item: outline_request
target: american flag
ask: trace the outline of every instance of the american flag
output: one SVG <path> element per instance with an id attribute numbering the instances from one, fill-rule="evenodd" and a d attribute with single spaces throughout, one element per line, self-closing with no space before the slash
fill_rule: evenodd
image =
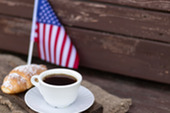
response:
<path id="1" fill-rule="evenodd" d="M 48 62 L 52 62 L 50 63 L 56 64 L 63 67 L 76 68 L 74 69 L 78 68 L 79 62 L 79 56 L 75 47 L 72 43 L 70 38 L 66 33 L 65 29 L 64 28 L 59 21 L 58 18 L 55 13 L 48 1 L 49 0 L 39 0 L 38 4 L 37 15 L 36 19 L 35 42 L 37 42 L 38 43 L 39 55 L 42 60 L 46 60 Z"/>

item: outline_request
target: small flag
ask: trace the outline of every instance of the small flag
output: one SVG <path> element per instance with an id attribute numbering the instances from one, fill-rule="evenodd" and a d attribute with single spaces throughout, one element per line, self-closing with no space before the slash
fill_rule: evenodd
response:
<path id="1" fill-rule="evenodd" d="M 77 51 L 75 47 L 72 43 L 70 38 L 67 34 L 64 28 L 59 21 L 58 18 L 55 13 L 48 1 L 49 0 L 39 0 L 38 4 L 37 15 L 36 19 L 35 42 L 37 42 L 38 47 L 39 51 L 39 55 L 42 60 L 46 60 L 48 62 L 52 62 L 50 63 L 56 64 L 63 67 L 76 68 L 74 69 L 78 68 L 79 62 L 79 57 Z"/>

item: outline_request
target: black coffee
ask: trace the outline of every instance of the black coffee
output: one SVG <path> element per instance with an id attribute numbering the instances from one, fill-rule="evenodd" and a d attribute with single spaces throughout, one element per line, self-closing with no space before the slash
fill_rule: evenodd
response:
<path id="1" fill-rule="evenodd" d="M 63 74 L 53 74 L 49 75 L 43 78 L 43 81 L 46 83 L 53 85 L 68 85 L 76 82 L 77 80 L 77 79 L 69 75 Z"/>

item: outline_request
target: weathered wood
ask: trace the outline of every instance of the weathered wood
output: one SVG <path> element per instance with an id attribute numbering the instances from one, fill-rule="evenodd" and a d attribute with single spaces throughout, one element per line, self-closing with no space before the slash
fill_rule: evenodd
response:
<path id="1" fill-rule="evenodd" d="M 80 27 L 82 28 L 100 31 L 103 31 L 113 33 L 140 38 L 155 40 L 159 41 L 170 42 L 170 32 L 169 34 L 170 28 L 170 19 L 169 21 L 170 16 L 169 14 L 161 12 L 150 11 L 125 7 L 116 6 L 116 5 L 103 4 L 95 2 L 92 2 L 88 1 L 88 2 L 77 0 L 50 0 L 51 3 L 54 8 L 55 12 L 58 14 L 59 18 L 64 25 Z M 33 2 L 14 0 L 9 0 L 7 1 L 3 0 L 3 2 L 0 2 L 0 13 L 2 14 L 16 16 L 31 19 L 32 17 L 32 10 Z M 9 4 L 20 4 L 12 6 Z M 26 9 L 24 8 L 22 7 L 26 7 Z"/>
<path id="2" fill-rule="evenodd" d="M 170 45 L 168 44 L 161 43 L 150 41 L 128 37 L 92 31 L 68 27 L 66 27 L 69 34 L 73 42 L 77 47 L 78 51 L 80 55 L 80 65 L 83 66 L 102 70 L 117 73 L 135 77 L 148 79 L 161 82 L 170 83 L 170 66 L 168 61 L 170 60 L 170 53 L 168 52 L 170 49 Z M 12 18 L 3 16 L 0 16 L 0 40 L 1 38 L 0 44 L 0 48 L 6 50 L 17 52 L 24 54 L 27 54 L 29 41 L 29 28 L 31 21 L 26 20 L 22 19 Z M 37 49 L 35 45 L 34 52 L 34 56 L 38 56 Z"/>
<path id="3" fill-rule="evenodd" d="M 170 76 L 169 74 L 170 66 L 168 61 L 170 60 L 170 53 L 168 52 L 170 48 L 170 45 L 168 44 L 159 43 L 155 42 L 127 37 L 120 36 L 107 34 L 96 32 L 92 32 L 85 30 L 73 29 L 69 29 L 71 30 L 68 30 L 70 35 L 79 49 L 81 60 L 81 65 L 89 67 L 98 69 L 112 72 L 130 76 L 152 80 L 169 83 Z"/>
<path id="4" fill-rule="evenodd" d="M 10 17 L 4 16 L 0 16 L 0 27 L 1 25 L 0 29 L 1 31 L 0 38 L 0 43 L 3 45 L 0 45 L 0 48 L 5 50 L 9 50 L 11 51 L 24 53 L 26 54 L 28 50 L 29 44 L 29 40 L 31 25 L 31 21 L 29 20 L 21 19 Z M 37 50 L 34 50 L 34 54 L 38 53 L 37 52 Z"/>
<path id="5" fill-rule="evenodd" d="M 19 65 L 27 64 L 26 63 L 26 62 L 22 60 L 18 57 L 12 56 L 13 55 L 4 54 L 0 54 L 0 85 L 1 87 L 4 78 L 13 68 Z M 0 99 L 2 95 L 3 96 L 7 98 L 7 101 L 9 101 L 13 104 L 17 104 L 19 109 L 21 109 L 21 113 L 35 113 L 34 111 L 29 108 L 26 104 L 24 100 L 24 96 L 26 92 L 25 90 L 25 92 L 13 95 L 6 94 L 4 93 L 0 90 Z M 102 113 L 103 109 L 102 105 L 95 101 L 93 105 L 94 106 L 92 106 L 87 110 L 82 113 Z M 15 112 L 13 111 L 11 111 L 11 113 Z M 19 111 L 16 113 L 20 113 Z M 1 102 L 0 104 L 2 104 Z"/>
<path id="6" fill-rule="evenodd" d="M 56 12 L 58 11 L 58 14 L 61 18 L 63 22 L 68 24 L 69 25 L 70 25 L 87 28 L 97 30 L 109 32 L 126 35 L 131 36 L 135 36 L 139 38 L 154 39 L 154 40 L 165 41 L 170 41 L 169 36 L 170 25 L 169 27 L 170 22 L 169 17 L 170 19 L 170 15 L 162 13 L 157 12 L 147 11 L 136 9 L 135 10 L 130 8 L 125 7 L 121 7 L 103 4 L 75 1 L 65 0 L 59 3 L 59 0 L 50 0 L 53 5 Z M 64 6 L 66 7 L 61 7 Z"/>
<path id="7" fill-rule="evenodd" d="M 115 5 L 129 6 L 137 8 L 143 8 L 153 10 L 157 10 L 169 12 L 170 10 L 170 1 L 168 0 L 92 0 L 94 1 L 107 3 L 111 3 Z"/>
<path id="8" fill-rule="evenodd" d="M 14 0 L 16 1 L 10 0 L 0 0 L 0 13 L 5 15 L 16 16 L 21 17 L 28 18 L 32 17 L 33 9 L 34 0 Z"/>
<path id="9" fill-rule="evenodd" d="M 95 70 L 80 68 L 79 72 L 80 71 L 84 76 L 84 80 L 85 79 L 101 87 L 111 93 L 118 96 L 128 98 L 132 98 L 132 105 L 127 113 L 170 113 L 170 100 L 169 102 L 170 94 L 170 85 L 162 84 L 149 81 L 146 81 L 132 78 L 123 76 L 122 75 L 118 75 L 111 73 L 103 72 Z"/>
<path id="10" fill-rule="evenodd" d="M 133 105 L 132 103 L 132 105 L 127 113 L 169 113 L 170 111 L 170 100 L 169 102 L 170 94 L 170 85 L 162 84 L 149 81 L 146 81 L 132 78 L 123 76 L 122 75 L 118 75 L 111 73 L 99 71 L 87 68 L 83 68 L 81 67 L 78 71 L 82 74 L 84 79 L 90 81 L 90 82 L 95 84 L 106 90 L 110 93 L 114 95 L 116 95 L 123 98 L 132 98 Z M 26 55 L 16 54 L 23 59 L 24 56 L 25 61 L 27 60 Z M 42 61 L 36 58 L 34 58 L 35 63 L 42 63 Z M 53 65 L 47 64 L 49 68 L 54 68 L 57 66 Z M 17 104 L 23 105 L 25 105 L 21 102 Z"/>

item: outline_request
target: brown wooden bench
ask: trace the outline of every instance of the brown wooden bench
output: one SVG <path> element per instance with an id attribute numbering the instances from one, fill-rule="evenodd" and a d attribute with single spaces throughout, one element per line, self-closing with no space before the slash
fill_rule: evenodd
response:
<path id="1" fill-rule="evenodd" d="M 151 80 L 166 83 L 170 83 L 170 71 L 169 73 L 170 66 L 168 61 L 170 60 L 170 44 L 169 46 L 170 38 L 169 40 L 170 34 L 169 32 L 170 28 L 170 1 L 160 1 L 162 0 L 150 1 L 144 0 L 140 1 L 136 1 L 128 0 L 130 1 L 119 0 L 115 1 L 109 0 L 95 0 L 91 1 L 81 0 L 49 0 L 58 15 L 59 18 L 68 31 L 68 33 L 76 46 L 80 55 L 80 65 L 86 67 L 97 69 L 129 76 Z M 33 9 L 33 0 L 0 0 L 0 50 L 6 50 L 26 54 L 28 53 L 29 40 L 31 25 L 31 21 Z M 35 45 L 34 52 L 34 56 L 38 56 L 37 49 Z"/>

